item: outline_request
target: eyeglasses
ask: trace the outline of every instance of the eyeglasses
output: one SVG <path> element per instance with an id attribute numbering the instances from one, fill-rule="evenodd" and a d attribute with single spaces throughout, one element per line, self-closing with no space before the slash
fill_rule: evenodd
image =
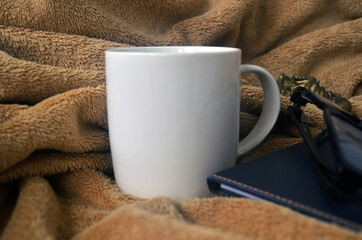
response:
<path id="1" fill-rule="evenodd" d="M 317 95 L 302 87 L 299 87 L 294 90 L 290 100 L 294 103 L 294 106 L 290 106 L 289 110 L 293 120 L 316 161 L 316 166 L 320 177 L 327 191 L 338 199 L 362 201 L 362 121 L 355 116 L 342 110 L 326 99 Z M 308 126 L 306 118 L 301 108 L 308 103 L 314 104 L 323 111 L 324 118 L 327 129 L 317 136 L 313 138 Z"/>

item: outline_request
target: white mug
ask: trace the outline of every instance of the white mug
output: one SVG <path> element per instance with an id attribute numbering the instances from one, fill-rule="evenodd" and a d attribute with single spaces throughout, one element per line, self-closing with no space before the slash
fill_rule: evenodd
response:
<path id="1" fill-rule="evenodd" d="M 280 108 L 280 97 L 278 87 L 275 80 L 265 69 L 252 65 L 241 65 L 241 50 L 236 48 L 188 46 L 186 47 L 143 47 L 110 49 L 106 51 L 106 76 L 108 120 L 112 161 L 116 183 L 123 192 L 143 198 L 150 198 L 158 196 L 167 196 L 180 200 L 195 197 L 205 197 L 210 196 L 206 181 L 209 175 L 235 165 L 237 157 L 257 146 L 269 133 L 276 121 Z M 240 91 L 240 73 L 256 73 L 261 82 L 264 93 L 264 103 L 261 115 L 256 125 L 249 135 L 239 143 Z"/>

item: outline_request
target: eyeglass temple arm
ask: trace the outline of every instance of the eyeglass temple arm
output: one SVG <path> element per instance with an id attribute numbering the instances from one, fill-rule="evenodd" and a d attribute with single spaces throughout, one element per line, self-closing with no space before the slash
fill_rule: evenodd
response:
<path id="1" fill-rule="evenodd" d="M 332 187 L 332 184 L 329 178 L 332 178 L 334 174 L 331 171 L 320 154 L 314 142 L 314 140 L 309 129 L 305 116 L 303 112 L 300 108 L 300 105 L 295 104 L 294 106 L 289 106 L 289 110 L 291 114 L 293 122 L 295 122 L 297 127 L 303 138 L 305 143 L 311 151 L 313 156 L 316 158 L 316 164 L 318 164 L 321 168 L 321 169 L 317 167 L 318 172 L 320 176 L 321 177 L 322 177 L 329 186 L 327 187 Z M 322 169 L 323 169 L 324 174 L 321 173 Z M 324 175 L 325 174 L 330 177 L 328 178 Z"/>
<path id="2" fill-rule="evenodd" d="M 293 122 L 295 122 L 298 129 L 304 139 L 306 144 L 312 152 L 318 163 L 326 171 L 330 174 L 333 175 L 328 166 L 323 159 L 320 154 L 315 144 L 306 120 L 306 118 L 303 112 L 300 108 L 308 103 L 312 103 L 316 104 L 319 108 L 323 109 L 326 103 L 314 94 L 308 90 L 302 87 L 297 87 L 294 91 L 290 99 L 294 104 L 294 106 L 290 106 L 289 109 L 292 117 Z"/>
<path id="3" fill-rule="evenodd" d="M 305 116 L 303 112 L 300 108 L 300 105 L 295 104 L 294 106 L 290 106 L 289 109 L 291 113 L 292 119 L 293 117 L 293 122 L 295 122 L 298 129 L 302 136 L 305 141 L 305 142 L 313 153 L 313 155 L 317 158 L 318 162 L 322 163 L 323 166 L 327 168 L 315 144 L 314 145 L 314 140 L 310 132 Z"/>

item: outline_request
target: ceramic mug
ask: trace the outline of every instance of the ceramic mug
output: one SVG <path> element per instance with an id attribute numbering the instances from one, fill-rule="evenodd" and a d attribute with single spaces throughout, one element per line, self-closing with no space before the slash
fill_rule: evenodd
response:
<path id="1" fill-rule="evenodd" d="M 269 133 L 276 121 L 280 108 L 280 97 L 278 87 L 272 76 L 263 68 L 252 65 L 241 65 L 241 50 L 236 48 L 189 46 L 185 47 L 143 47 L 110 49 L 106 51 L 106 76 L 108 120 L 112 161 L 116 182 L 119 188 L 126 193 L 145 198 L 160 196 L 168 196 L 180 200 L 193 197 L 203 197 L 210 196 L 207 186 L 206 180 L 209 175 L 234 165 L 237 157 L 257 146 Z M 261 115 L 256 125 L 249 135 L 239 143 L 240 91 L 240 77 L 241 73 L 255 73 L 260 80 L 264 93 L 264 103 Z"/>

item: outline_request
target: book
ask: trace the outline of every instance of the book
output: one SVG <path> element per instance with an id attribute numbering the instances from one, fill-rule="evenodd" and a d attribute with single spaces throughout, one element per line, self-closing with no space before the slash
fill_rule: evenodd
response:
<path id="1" fill-rule="evenodd" d="M 304 142 L 303 142 L 269 154 L 249 162 L 232 167 L 223 171 L 218 172 L 208 177 L 207 182 L 209 188 L 212 193 L 230 197 L 244 197 L 253 199 L 270 201 L 288 207 L 292 209 L 316 218 L 358 231 L 362 231 L 362 203 L 356 202 L 338 200 L 326 192 L 320 179 L 315 164 L 314 159 Z"/>

